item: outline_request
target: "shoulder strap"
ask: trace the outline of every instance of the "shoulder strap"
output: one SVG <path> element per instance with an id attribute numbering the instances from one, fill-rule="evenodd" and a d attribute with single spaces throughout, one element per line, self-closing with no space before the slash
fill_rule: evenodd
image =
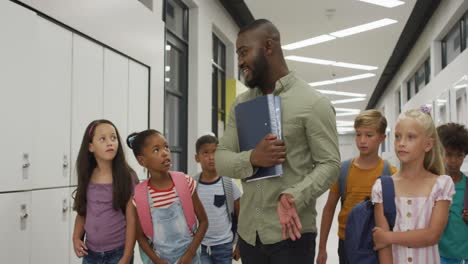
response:
<path id="1" fill-rule="evenodd" d="M 393 180 L 391 176 L 385 176 L 385 175 L 380 177 L 381 182 L 382 186 L 382 192 L 383 200 L 384 214 L 388 222 L 391 231 L 392 230 L 395 224 L 396 214 L 395 196 L 395 192 Z"/>
<path id="2" fill-rule="evenodd" d="M 192 195 L 191 193 L 185 177 L 185 174 L 180 172 L 170 171 L 169 173 L 174 183 L 177 193 L 179 197 L 187 224 L 190 230 L 195 233 L 197 222 L 194 210 L 192 199 Z"/>
<path id="3" fill-rule="evenodd" d="M 382 173 L 383 174 L 381 175 L 388 176 L 392 175 L 389 162 L 386 160 L 384 160 L 384 165 Z"/>
<path id="4" fill-rule="evenodd" d="M 226 199 L 225 199 L 228 216 L 229 220 L 232 222 L 232 214 L 234 210 L 233 205 L 234 205 L 233 188 L 233 184 L 232 179 L 223 177 L 221 176 L 222 183 Z"/>
<path id="5" fill-rule="evenodd" d="M 153 227 L 148 198 L 148 193 L 147 189 L 149 178 L 141 183 L 135 186 L 134 195 L 135 202 L 137 206 L 136 207 L 140 224 L 145 235 L 151 239 L 153 239 L 154 232 Z"/>
<path id="6" fill-rule="evenodd" d="M 349 159 L 342 162 L 341 163 L 340 172 L 338 180 L 339 188 L 339 192 L 341 199 L 341 203 L 343 206 L 346 195 L 346 192 L 347 178 L 350 166 L 353 159 Z"/>

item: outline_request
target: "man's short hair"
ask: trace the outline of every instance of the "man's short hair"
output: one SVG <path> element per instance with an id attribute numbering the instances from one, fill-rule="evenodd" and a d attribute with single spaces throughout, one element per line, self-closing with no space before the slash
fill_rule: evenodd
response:
<path id="1" fill-rule="evenodd" d="M 378 133 L 382 134 L 386 134 L 385 133 L 387 126 L 387 121 L 380 111 L 372 109 L 370 110 L 366 110 L 360 113 L 355 119 L 354 124 L 354 128 L 356 129 L 360 127 L 375 127 Z"/>
<path id="2" fill-rule="evenodd" d="M 202 146 L 206 144 L 218 144 L 218 138 L 212 135 L 203 135 L 205 136 L 201 136 L 196 142 L 196 153 L 198 154 Z"/>
<path id="3" fill-rule="evenodd" d="M 468 154 L 468 131 L 464 125 L 455 123 L 449 123 L 439 126 L 437 129 L 438 134 L 441 142 L 444 148 L 448 148 L 461 151 L 466 155 Z"/>

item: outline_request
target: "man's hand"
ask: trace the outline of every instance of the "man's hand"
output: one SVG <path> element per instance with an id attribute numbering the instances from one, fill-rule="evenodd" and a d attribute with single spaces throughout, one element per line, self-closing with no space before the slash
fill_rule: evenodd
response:
<path id="1" fill-rule="evenodd" d="M 462 215 L 463 219 L 467 225 L 468 223 L 468 210 L 463 210 L 463 214 Z M 468 191 L 468 190 L 464 190 L 467 191 Z"/>
<path id="2" fill-rule="evenodd" d="M 250 159 L 251 164 L 255 167 L 269 167 L 280 164 L 284 162 L 286 157 L 286 148 L 284 142 L 277 139 L 277 136 L 272 134 L 267 134 L 256 146 L 254 150 L 253 150 L 251 154 Z"/>
<path id="3" fill-rule="evenodd" d="M 295 205 L 294 199 L 291 194 L 284 193 L 286 194 L 281 194 L 279 202 L 278 201 L 277 211 L 280 223 L 282 227 L 282 236 L 283 240 L 287 239 L 287 233 L 290 239 L 294 241 L 301 237 L 300 230 L 302 229 L 302 225 L 297 213 Z"/>

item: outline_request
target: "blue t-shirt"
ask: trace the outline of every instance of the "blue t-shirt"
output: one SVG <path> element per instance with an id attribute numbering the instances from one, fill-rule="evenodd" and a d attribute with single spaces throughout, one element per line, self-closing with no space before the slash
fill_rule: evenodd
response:
<path id="1" fill-rule="evenodd" d="M 439 242 L 439 252 L 442 257 L 457 259 L 468 259 L 468 225 L 463 221 L 462 215 L 464 204 L 464 200 L 466 189 L 466 184 L 467 178 L 462 172 L 462 179 L 457 183 L 455 183 L 455 189 L 456 193 L 453 197 L 453 202 L 450 208 L 448 223 L 447 224 L 442 237 Z"/>

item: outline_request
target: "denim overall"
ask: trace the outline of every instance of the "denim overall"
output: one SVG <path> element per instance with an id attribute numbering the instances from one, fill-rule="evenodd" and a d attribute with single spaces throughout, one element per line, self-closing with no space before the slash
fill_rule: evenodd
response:
<path id="1" fill-rule="evenodd" d="M 165 260 L 170 264 L 176 264 L 179 259 L 185 253 L 193 239 L 188 228 L 187 224 L 180 201 L 178 200 L 166 208 L 155 208 L 151 206 L 151 214 L 153 225 L 154 234 L 153 241 L 153 248 L 156 253 L 161 259 Z M 200 264 L 200 250 L 198 249 L 196 254 L 193 258 L 191 264 Z M 144 263 L 152 263 L 147 256 L 144 256 Z M 152 203 L 151 197 L 148 195 L 150 206 Z"/>

